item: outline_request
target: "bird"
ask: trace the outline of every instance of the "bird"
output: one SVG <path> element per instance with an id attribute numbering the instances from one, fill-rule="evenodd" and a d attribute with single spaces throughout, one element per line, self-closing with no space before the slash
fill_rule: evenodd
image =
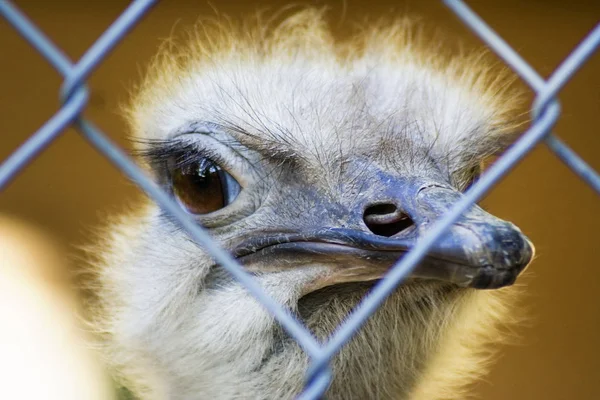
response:
<path id="1" fill-rule="evenodd" d="M 488 159 L 503 152 L 519 133 L 521 96 L 510 73 L 489 59 L 485 51 L 453 51 L 443 35 L 428 33 L 420 20 L 405 16 L 359 26 L 349 38 L 336 38 L 322 9 L 309 7 L 270 19 L 260 15 L 244 24 L 222 19 L 202 21 L 183 44 L 168 40 L 153 60 L 126 109 L 138 157 L 152 178 L 178 205 L 245 269 L 270 297 L 291 312 L 317 340 L 324 344 L 391 268 L 421 240 L 440 217 L 478 180 Z M 142 199 L 109 221 L 94 246 L 87 321 L 98 339 L 96 344 L 116 382 L 135 399 L 292 399 L 302 393 L 311 359 L 272 314 L 180 227 L 175 219 L 149 199 Z M 324 396 L 329 399 L 464 399 L 472 383 L 485 374 L 515 317 L 519 288 L 512 284 L 533 259 L 534 246 L 518 227 L 474 205 L 455 222 L 404 281 L 331 360 L 332 379 Z"/>

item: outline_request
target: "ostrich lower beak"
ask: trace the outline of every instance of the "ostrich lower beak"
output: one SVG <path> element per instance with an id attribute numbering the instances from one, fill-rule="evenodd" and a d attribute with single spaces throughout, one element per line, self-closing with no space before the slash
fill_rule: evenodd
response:
<path id="1" fill-rule="evenodd" d="M 405 186 L 395 197 L 402 206 L 402 211 L 411 218 L 413 224 L 390 237 L 377 235 L 365 229 L 329 227 L 309 231 L 280 233 L 262 233 L 258 236 L 248 238 L 233 251 L 245 266 L 253 266 L 262 271 L 273 269 L 277 270 L 310 265 L 327 265 L 329 271 L 316 286 L 322 286 L 352 281 L 367 281 L 381 278 L 389 268 L 410 251 L 433 223 L 458 200 L 462 197 L 461 193 L 445 185 L 425 183 Z M 461 286 L 482 289 L 493 289 L 511 285 L 531 261 L 534 251 L 531 243 L 516 226 L 493 216 L 475 205 L 470 210 L 464 213 L 436 243 L 425 258 L 413 269 L 409 277 L 440 280 Z"/>

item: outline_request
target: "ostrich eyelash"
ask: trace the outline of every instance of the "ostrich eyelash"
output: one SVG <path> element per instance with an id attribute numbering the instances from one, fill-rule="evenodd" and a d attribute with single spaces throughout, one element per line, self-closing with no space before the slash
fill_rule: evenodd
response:
<path id="1" fill-rule="evenodd" d="M 142 141 L 146 148 L 133 152 L 134 155 L 140 157 L 152 167 L 163 167 L 169 163 L 174 163 L 168 166 L 172 168 L 181 168 L 202 160 L 207 160 L 221 165 L 226 164 L 220 154 L 212 149 L 199 147 L 196 143 L 183 142 L 179 140 L 153 140 L 151 141 Z"/>

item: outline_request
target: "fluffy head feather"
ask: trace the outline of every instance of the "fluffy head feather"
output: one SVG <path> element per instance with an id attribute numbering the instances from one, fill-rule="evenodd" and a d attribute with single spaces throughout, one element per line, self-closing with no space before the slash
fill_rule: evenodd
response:
<path id="1" fill-rule="evenodd" d="M 518 94 L 510 84 L 512 80 L 506 70 L 493 65 L 482 52 L 469 54 L 452 52 L 452 47 L 438 35 L 429 35 L 408 18 L 371 24 L 344 41 L 334 40 L 325 22 L 322 10 L 310 9 L 288 16 L 280 23 L 259 18 L 241 25 L 211 21 L 202 24 L 183 47 L 168 41 L 154 61 L 146 78 L 135 94 L 128 111 L 134 133 L 144 139 L 164 139 L 179 133 L 198 121 L 208 121 L 244 132 L 242 140 L 269 155 L 322 158 L 328 154 L 315 154 L 319 148 L 336 149 L 333 158 L 360 149 L 372 156 L 381 150 L 382 158 L 401 149 L 405 162 L 418 162 L 423 155 L 406 151 L 406 141 L 416 153 L 417 142 L 441 163 L 446 163 L 450 174 L 465 169 L 467 163 L 477 165 L 482 159 L 503 149 L 517 126 L 522 122 L 515 113 L 520 104 Z"/>

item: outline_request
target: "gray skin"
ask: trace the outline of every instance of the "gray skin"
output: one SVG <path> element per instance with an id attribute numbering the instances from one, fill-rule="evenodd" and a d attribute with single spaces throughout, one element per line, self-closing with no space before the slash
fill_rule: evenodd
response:
<path id="1" fill-rule="evenodd" d="M 379 279 L 391 265 L 409 251 L 430 226 L 462 198 L 461 192 L 453 187 L 430 155 L 422 154 L 411 174 L 380 167 L 359 154 L 346 156 L 327 155 L 338 164 L 335 181 L 305 175 L 319 174 L 318 168 L 310 169 L 303 165 L 307 161 L 288 157 L 273 165 L 243 145 L 223 126 L 205 122 L 192 124 L 169 144 L 175 149 L 179 145 L 188 149 L 197 145 L 196 141 L 215 140 L 235 148 L 237 153 L 250 155 L 241 169 L 259 183 L 243 189 L 230 173 L 222 180 L 225 202 L 239 208 L 233 216 L 248 224 L 259 221 L 255 228 L 246 230 L 244 235 L 229 239 L 226 247 L 248 270 L 258 272 L 277 271 L 283 268 L 292 268 L 309 264 L 329 265 L 329 272 L 322 279 L 331 279 L 334 283 Z M 437 279 L 463 287 L 494 289 L 512 284 L 534 255 L 529 241 L 516 226 L 493 216 L 474 205 L 459 218 L 411 274 L 412 278 Z M 173 158 L 191 156 L 178 154 L 170 158 L 153 156 L 153 150 L 148 150 L 149 158 L 166 190 L 172 190 L 170 176 L 174 167 Z M 216 216 L 197 215 L 198 220 L 205 226 L 226 234 L 238 229 L 231 229 L 232 215 L 218 211 Z M 308 293 L 328 284 L 313 282 L 315 286 L 302 290 Z M 468 184 L 478 177 L 472 174 L 466 178 Z M 420 151 L 412 149 L 413 157 Z"/>

